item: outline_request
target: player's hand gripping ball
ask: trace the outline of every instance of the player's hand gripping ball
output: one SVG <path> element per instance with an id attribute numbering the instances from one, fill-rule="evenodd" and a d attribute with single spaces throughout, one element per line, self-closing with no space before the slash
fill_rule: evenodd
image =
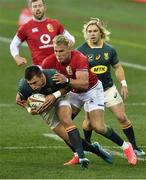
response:
<path id="1" fill-rule="evenodd" d="M 32 95 L 27 99 L 27 106 L 28 104 L 27 110 L 30 114 L 31 110 L 37 110 L 42 106 L 45 101 L 45 95 L 37 93 Z"/>

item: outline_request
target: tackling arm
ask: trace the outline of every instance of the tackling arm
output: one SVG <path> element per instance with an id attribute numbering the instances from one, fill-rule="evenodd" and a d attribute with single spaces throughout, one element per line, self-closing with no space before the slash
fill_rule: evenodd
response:
<path id="1" fill-rule="evenodd" d="M 89 75 L 88 71 L 76 71 L 76 79 L 67 78 L 65 75 L 59 73 L 54 75 L 53 78 L 54 81 L 56 81 L 56 84 L 63 83 L 68 83 L 69 86 L 75 89 L 82 91 L 86 91 L 88 89 L 89 83 Z"/>
<path id="2" fill-rule="evenodd" d="M 76 79 L 70 79 L 70 83 L 69 84 L 72 88 L 82 91 L 86 91 L 88 89 L 89 85 L 89 75 L 88 71 L 77 71 L 76 74 Z"/>

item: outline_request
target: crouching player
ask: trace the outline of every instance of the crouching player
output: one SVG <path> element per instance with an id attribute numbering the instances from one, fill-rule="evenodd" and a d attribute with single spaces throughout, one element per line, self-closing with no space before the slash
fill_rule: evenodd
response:
<path id="1" fill-rule="evenodd" d="M 32 110 L 31 113 L 34 114 L 40 114 L 47 123 L 55 133 L 63 139 L 67 145 L 71 148 L 73 152 L 77 152 L 77 154 L 79 157 L 79 162 L 83 168 L 87 168 L 89 163 L 89 160 L 85 157 L 83 149 L 91 152 L 101 157 L 101 158 L 109 163 L 112 163 L 112 159 L 111 155 L 98 146 L 95 147 L 87 142 L 80 138 L 80 135 L 78 130 L 73 122 L 71 118 L 72 112 L 72 110 L 69 102 L 66 95 L 65 95 L 68 91 L 68 87 L 66 87 L 66 83 L 64 84 L 56 84 L 56 83 L 52 78 L 57 72 L 56 70 L 52 69 L 42 71 L 38 66 L 30 66 L 26 68 L 25 73 L 25 77 L 20 80 L 18 88 L 18 92 L 16 96 L 16 100 L 17 104 L 18 104 L 26 108 L 27 108 L 27 101 L 28 97 L 35 93 L 40 93 L 46 95 L 46 99 L 42 106 L 37 110 Z"/>

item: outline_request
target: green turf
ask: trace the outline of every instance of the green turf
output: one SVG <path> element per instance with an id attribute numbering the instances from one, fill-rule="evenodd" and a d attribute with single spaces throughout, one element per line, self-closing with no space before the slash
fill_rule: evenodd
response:
<path id="1" fill-rule="evenodd" d="M 88 170 L 82 170 L 80 166 L 68 167 L 64 167 L 63 163 L 72 157 L 72 153 L 62 141 L 43 136 L 44 133 L 52 133 L 43 121 L 39 117 L 29 115 L 22 109 L 15 104 L 15 96 L 17 89 L 18 80 L 22 77 L 24 68 L 17 68 L 9 52 L 9 44 L 0 41 L 0 179 L 99 179 L 142 179 L 146 178 L 146 173 L 145 169 L 146 163 L 146 157 L 139 161 L 135 167 L 128 165 L 127 160 L 114 154 L 114 165 L 108 165 L 99 158 L 92 155 L 87 155 L 91 162 Z M 99 17 L 106 21 L 110 30 L 112 31 L 111 38 L 111 42 L 118 52 L 121 60 L 128 63 L 140 65 L 146 69 L 146 47 L 145 43 L 146 35 L 146 25 L 145 21 L 146 17 L 146 4 L 140 4 L 136 3 L 131 0 L 93 0 L 89 1 L 85 0 L 46 0 L 48 7 L 48 16 L 59 19 L 65 26 L 76 38 L 76 46 L 83 42 L 82 28 L 84 22 L 89 20 L 90 17 Z M 143 146 L 146 152 L 146 135 L 145 133 L 146 125 L 145 121 L 146 117 L 146 112 L 145 108 L 146 98 L 145 78 L 146 70 L 124 66 L 129 86 L 129 97 L 126 103 L 126 110 L 129 117 L 133 123 L 138 144 Z M 0 37 L 12 38 L 17 28 L 17 20 L 21 8 L 25 6 L 25 0 L 0 0 Z M 105 116 L 106 122 L 113 127 L 122 137 L 126 139 L 121 130 L 118 123 L 109 111 L 106 111 Z M 109 141 L 100 136 L 93 135 L 93 141 L 98 141 L 110 150 L 122 153 L 119 148 L 114 149 L 115 145 Z M 84 117 L 83 111 L 81 112 L 76 120 L 76 124 L 81 129 L 81 123 Z M 26 48 L 22 48 L 21 53 L 29 59 L 29 64 L 31 63 L 30 56 Z"/>

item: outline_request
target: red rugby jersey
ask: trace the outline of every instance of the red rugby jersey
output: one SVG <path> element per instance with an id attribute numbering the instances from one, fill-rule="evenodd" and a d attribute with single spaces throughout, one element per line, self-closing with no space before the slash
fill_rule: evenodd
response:
<path id="1" fill-rule="evenodd" d="M 42 62 L 45 57 L 46 59 L 46 57 L 54 52 L 53 50 L 53 46 L 52 41 L 55 36 L 63 33 L 64 32 L 64 28 L 57 20 L 46 18 L 45 20 L 41 21 L 36 21 L 32 19 L 25 24 L 21 26 L 20 27 L 18 30 L 17 35 L 23 43 L 23 41 L 25 41 L 27 42 L 32 55 L 32 60 L 34 65 L 41 65 Z"/>
<path id="2" fill-rule="evenodd" d="M 66 65 L 63 65 L 59 62 L 58 61 L 55 55 L 56 54 L 53 54 L 44 59 L 44 60 L 41 66 L 42 66 L 43 69 L 48 69 L 52 68 L 58 70 L 58 72 L 59 72 L 73 79 L 76 79 L 75 73 L 77 72 L 75 71 L 88 71 L 89 73 L 89 85 L 88 89 L 92 88 L 97 82 L 98 80 L 96 75 L 92 73 L 89 69 L 88 61 L 86 57 L 81 53 L 78 51 L 75 50 L 71 51 L 71 56 L 70 63 Z"/>

